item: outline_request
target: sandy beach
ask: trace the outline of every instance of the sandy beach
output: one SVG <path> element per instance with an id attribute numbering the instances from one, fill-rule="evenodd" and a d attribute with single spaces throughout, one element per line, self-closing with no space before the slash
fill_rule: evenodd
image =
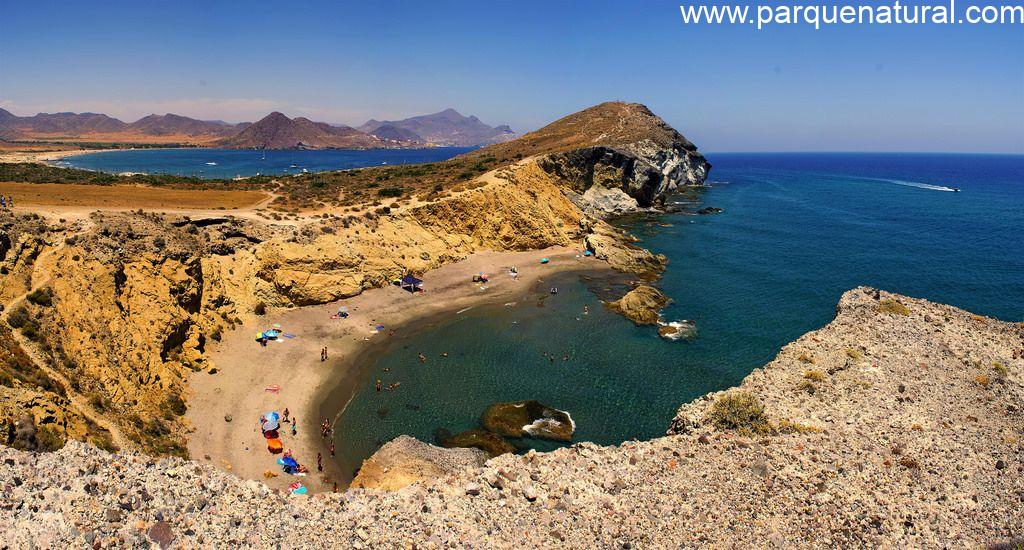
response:
<path id="1" fill-rule="evenodd" d="M 0 162 L 7 163 L 46 163 L 57 160 L 76 155 L 123 150 L 124 149 L 109 148 L 111 149 L 75 149 L 43 151 L 36 151 L 26 150 L 20 151 L 14 150 L 4 151 L 0 151 Z"/>
<path id="2" fill-rule="evenodd" d="M 232 472 L 244 478 L 264 480 L 270 487 L 283 489 L 296 480 L 315 490 L 329 490 L 335 480 L 341 487 L 351 474 L 342 474 L 331 459 L 320 431 L 320 404 L 328 392 L 359 372 L 354 360 L 388 337 L 390 329 L 400 334 L 412 320 L 455 313 L 464 308 L 485 304 L 500 304 L 528 292 L 544 278 L 560 272 L 609 269 L 604 262 L 579 256 L 579 250 L 559 247 L 536 251 L 510 253 L 482 252 L 424 274 L 426 292 L 414 295 L 394 286 L 369 290 L 355 297 L 330 304 L 285 311 L 271 311 L 230 332 L 209 353 L 216 366 L 217 373 L 198 372 L 190 378 L 187 417 L 193 428 L 188 446 L 191 457 Z M 282 412 L 286 408 L 298 420 L 296 437 L 291 435 L 292 424 L 282 424 L 281 435 L 286 449 L 291 449 L 298 462 L 307 466 L 311 473 L 303 478 L 284 475 L 267 449 L 257 421 L 266 410 Z M 255 334 L 276 325 L 293 337 L 261 347 L 254 339 Z M 473 275 L 482 272 L 491 274 L 491 282 L 482 287 L 471 282 Z M 341 305 L 349 307 L 350 316 L 345 319 L 331 319 Z M 316 453 L 323 454 L 324 473 L 316 472 Z M 514 280 L 507 272 L 512 265 L 518 267 L 519 277 Z M 320 362 L 320 349 L 327 346 L 329 359 Z M 383 333 L 373 334 L 377 323 L 388 327 Z M 281 386 L 277 394 L 265 390 L 271 385 Z M 543 257 L 551 259 L 549 264 L 539 264 Z M 266 471 L 279 475 L 267 479 Z"/>

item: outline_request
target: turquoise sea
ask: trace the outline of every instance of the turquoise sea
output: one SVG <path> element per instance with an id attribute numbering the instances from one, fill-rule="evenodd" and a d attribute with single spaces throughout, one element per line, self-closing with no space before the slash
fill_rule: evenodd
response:
<path id="1" fill-rule="evenodd" d="M 295 174 L 306 170 L 310 172 L 370 167 L 388 164 L 408 164 L 441 161 L 471 150 L 463 147 L 439 147 L 418 149 L 322 150 L 285 150 L 240 150 L 205 148 L 147 149 L 107 151 L 66 157 L 54 165 L 114 173 L 132 172 L 154 174 L 166 174 L 212 178 L 233 178 L 239 176 Z"/>
<path id="2" fill-rule="evenodd" d="M 366 360 L 356 394 L 336 420 L 337 459 L 349 473 L 383 443 L 403 433 L 433 442 L 438 435 L 477 427 L 480 415 L 491 402 L 534 399 L 571 413 L 577 425 L 577 438 L 609 445 L 633 438 L 653 438 L 664 433 L 677 406 L 705 393 L 735 384 L 753 369 L 771 360 L 782 345 L 829 322 L 842 292 L 862 284 L 941 302 L 1011 321 L 1024 321 L 1024 156 L 922 154 L 713 154 L 710 188 L 694 195 L 672 199 L 682 211 L 620 222 L 643 240 L 641 245 L 665 255 L 671 260 L 660 286 L 675 301 L 664 312 L 666 318 L 695 320 L 699 336 L 693 342 L 666 342 L 651 327 L 640 328 L 604 309 L 593 291 L 609 288 L 614 282 L 561 275 L 561 280 L 546 282 L 532 297 L 513 306 L 475 308 L 449 319 L 423 323 L 415 331 L 405 330 L 389 344 L 390 348 Z M 524 448 L 553 449 L 555 444 L 530 438 L 512 442 Z M 402 382 L 394 392 L 373 389 L 376 377 L 385 383 Z M 695 210 L 704 205 L 722 208 L 725 212 L 697 216 Z M 325 412 L 336 413 L 342 402 L 324 404 Z M 555 297 L 546 292 L 548 283 L 561 288 Z M 421 365 L 416 354 L 429 358 Z"/>

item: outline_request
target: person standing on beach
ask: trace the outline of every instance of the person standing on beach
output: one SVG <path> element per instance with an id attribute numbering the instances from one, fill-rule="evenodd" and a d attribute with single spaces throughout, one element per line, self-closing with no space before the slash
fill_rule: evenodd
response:
<path id="1" fill-rule="evenodd" d="M 329 451 L 331 458 L 335 457 L 335 443 L 332 441 L 329 446 Z"/>
<path id="2" fill-rule="evenodd" d="M 321 472 L 323 471 L 322 464 L 322 454 L 318 452 L 317 455 L 317 469 L 320 473 Z"/>
<path id="3" fill-rule="evenodd" d="M 293 437 L 297 435 L 297 419 L 293 418 L 292 421 L 291 431 Z"/>
<path id="4" fill-rule="evenodd" d="M 283 422 L 287 423 L 290 422 L 289 417 L 289 411 L 287 407 L 286 407 L 283 412 Z"/>

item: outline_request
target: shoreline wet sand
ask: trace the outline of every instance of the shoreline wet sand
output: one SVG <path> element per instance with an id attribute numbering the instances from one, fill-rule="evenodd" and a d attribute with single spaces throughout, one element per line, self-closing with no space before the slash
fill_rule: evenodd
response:
<path id="1" fill-rule="evenodd" d="M 394 286 L 367 290 L 355 297 L 324 305 L 272 312 L 248 321 L 227 335 L 209 352 L 217 373 L 197 372 L 190 376 L 187 417 L 192 427 L 188 447 L 193 459 L 207 462 L 245 478 L 263 480 L 272 488 L 285 489 L 293 481 L 299 481 L 312 490 L 329 490 L 336 481 L 340 489 L 350 481 L 353 472 L 343 472 L 327 452 L 328 441 L 321 437 L 319 428 L 329 399 L 339 404 L 345 391 L 350 397 L 377 348 L 385 351 L 389 330 L 404 336 L 411 322 L 420 323 L 424 328 L 467 307 L 501 303 L 532 292 L 545 277 L 573 271 L 611 271 L 605 262 L 579 255 L 581 251 L 563 246 L 525 252 L 479 252 L 465 259 L 427 272 L 423 277 L 427 292 L 414 295 Z M 282 424 L 282 442 L 310 472 L 308 476 L 297 478 L 283 474 L 266 448 L 257 422 L 261 414 L 272 409 L 281 412 L 286 406 L 298 422 L 298 435 L 291 436 L 291 424 Z M 278 324 L 293 337 L 281 343 L 269 342 L 264 349 L 254 339 L 254 334 Z M 480 271 L 492 275 L 484 291 L 470 280 Z M 330 319 L 342 304 L 350 308 L 348 319 Z M 322 453 L 324 472 L 316 472 L 316 453 Z M 328 347 L 328 361 L 319 361 L 319 349 Z M 512 265 L 518 267 L 519 277 L 514 280 L 507 272 Z M 382 334 L 371 334 L 377 323 L 386 327 Z M 271 385 L 281 386 L 277 394 L 264 391 Z M 540 258 L 550 258 L 549 264 L 540 264 Z M 332 422 L 338 411 L 328 411 Z M 267 479 L 265 473 L 278 474 Z"/>

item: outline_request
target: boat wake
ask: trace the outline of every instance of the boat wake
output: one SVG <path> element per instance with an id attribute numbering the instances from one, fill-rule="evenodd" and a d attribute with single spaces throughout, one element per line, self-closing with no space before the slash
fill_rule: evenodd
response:
<path id="1" fill-rule="evenodd" d="M 925 183 L 891 179 L 874 179 L 871 181 L 879 181 L 899 185 L 935 191 L 952 192 L 958 192 L 959 189 L 951 187 L 929 184 Z"/>

